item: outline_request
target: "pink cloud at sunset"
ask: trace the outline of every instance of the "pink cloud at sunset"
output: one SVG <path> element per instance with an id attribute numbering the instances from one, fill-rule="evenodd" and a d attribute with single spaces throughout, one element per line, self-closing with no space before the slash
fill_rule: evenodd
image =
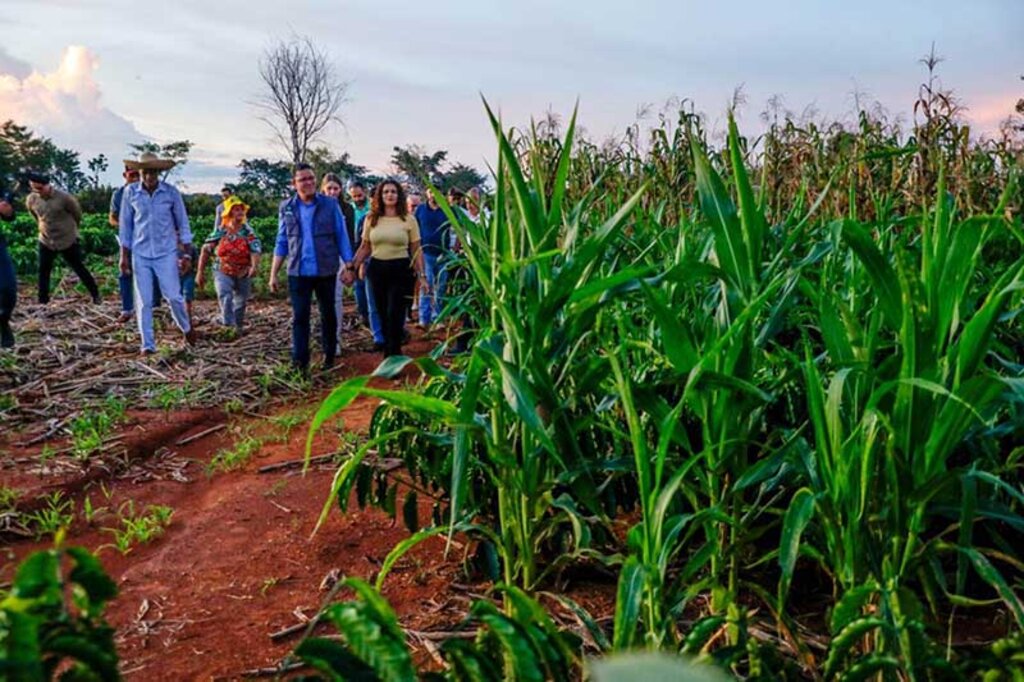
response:
<path id="1" fill-rule="evenodd" d="M 100 64 L 97 57 L 86 47 L 72 45 L 64 49 L 58 67 L 50 73 L 42 73 L 34 69 L 26 75 L 17 68 L 19 62 L 1 54 L 0 71 L 0 121 L 10 119 L 29 126 L 36 132 L 51 137 L 56 143 L 78 150 L 84 159 L 101 152 L 110 155 L 112 149 L 124 149 L 127 142 L 140 140 L 143 136 L 132 123 L 103 105 L 102 94 L 94 75 Z"/>

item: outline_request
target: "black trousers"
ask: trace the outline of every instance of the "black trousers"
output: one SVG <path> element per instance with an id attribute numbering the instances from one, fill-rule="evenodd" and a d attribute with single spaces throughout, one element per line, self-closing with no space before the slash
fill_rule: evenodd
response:
<path id="1" fill-rule="evenodd" d="M 376 307 L 381 319 L 385 357 L 400 355 L 406 317 L 412 302 L 413 289 L 415 281 L 409 258 L 381 260 L 372 257 L 366 270 L 370 281 Z"/>
<path id="2" fill-rule="evenodd" d="M 96 282 L 85 266 L 81 249 L 77 240 L 66 249 L 58 251 L 49 248 L 40 242 L 39 249 L 38 298 L 40 303 L 47 303 L 49 299 L 51 273 L 58 253 L 77 275 L 94 300 L 99 300 L 99 291 Z"/>
<path id="3" fill-rule="evenodd" d="M 321 318 L 321 334 L 325 365 L 330 367 L 334 363 L 337 340 L 337 320 L 335 310 L 335 298 L 336 276 L 323 277 L 288 276 L 289 296 L 293 312 L 292 327 L 292 362 L 298 368 L 304 370 L 310 366 L 310 331 L 312 296 L 316 296 Z"/>

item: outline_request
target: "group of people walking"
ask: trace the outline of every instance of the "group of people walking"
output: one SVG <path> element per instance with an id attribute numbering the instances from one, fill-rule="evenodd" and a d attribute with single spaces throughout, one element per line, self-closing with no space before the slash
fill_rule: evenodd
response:
<path id="1" fill-rule="evenodd" d="M 369 194 L 363 183 L 350 182 L 346 201 L 344 183 L 335 174 L 326 174 L 318 185 L 314 168 L 301 162 L 294 167 L 292 177 L 293 195 L 280 204 L 269 278 L 270 292 L 278 292 L 281 270 L 285 271 L 292 313 L 291 354 L 293 365 L 303 372 L 309 369 L 312 302 L 315 297 L 320 314 L 324 368 L 331 368 L 339 354 L 346 289 L 353 291 L 360 320 L 373 334 L 375 348 L 387 356 L 400 355 L 415 291 L 419 297 L 418 322 L 427 329 L 439 318 L 446 281 L 444 253 L 461 248 L 446 214 L 428 194 L 426 203 L 392 178 L 378 183 Z M 225 186 L 212 231 L 197 249 L 181 192 L 160 178 L 175 162 L 147 153 L 124 162 L 124 183 L 111 197 L 109 222 L 118 228 L 121 320 L 136 319 L 144 356 L 157 352 L 152 313 L 164 298 L 174 321 L 189 346 L 197 342 L 191 307 L 195 289 L 205 285 L 207 265 L 213 262 L 213 277 L 223 325 L 240 334 L 264 247 L 247 221 L 249 206 Z M 51 270 L 58 254 L 74 270 L 96 304 L 101 301 L 97 284 L 85 265 L 77 234 L 82 212 L 74 196 L 54 187 L 44 174 L 27 175 L 32 192 L 24 204 L 39 226 L 39 302 L 48 302 Z M 9 347 L 15 343 L 10 321 L 17 293 L 12 264 L 0 236 L 0 346 Z M 479 220 L 479 193 L 467 211 L 460 192 L 448 194 L 453 207 L 474 220 Z M 0 219 L 13 220 L 13 202 L 0 194 Z"/>

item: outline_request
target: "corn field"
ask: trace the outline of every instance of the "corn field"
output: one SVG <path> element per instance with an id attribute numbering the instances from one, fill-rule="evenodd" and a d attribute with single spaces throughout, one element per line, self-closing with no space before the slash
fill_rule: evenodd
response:
<path id="1" fill-rule="evenodd" d="M 446 642 L 444 679 L 568 679 L 590 676 L 585 658 L 638 649 L 685 654 L 743 679 L 1022 680 L 1024 595 L 1024 336 L 1020 318 L 1024 272 L 1020 139 L 975 142 L 950 102 L 925 84 L 910 131 L 863 111 L 856 126 L 803 126 L 789 118 L 771 121 L 759 140 L 744 139 L 732 115 L 721 147 L 709 141 L 701 118 L 684 108 L 645 135 L 636 127 L 615 145 L 576 140 L 576 123 L 507 130 L 488 108 L 500 150 L 486 219 L 476 224 L 448 210 L 465 251 L 451 267 L 454 283 L 446 314 L 474 331 L 470 351 L 446 367 L 435 357 L 389 360 L 377 372 L 386 376 L 413 362 L 425 375 L 415 391 L 370 388 L 365 377 L 336 388 L 314 418 L 311 433 L 362 393 L 382 398 L 368 443 L 339 469 L 323 516 L 355 500 L 401 513 L 414 533 L 385 560 L 375 587 L 379 590 L 395 561 L 419 541 L 437 535 L 472 539 L 477 564 L 490 569 L 503 609 L 481 601 L 471 614 L 480 627 L 476 642 Z M 384 679 L 407 679 L 414 672 L 397 621 L 373 586 L 357 584 L 358 599 L 332 612 L 345 641 L 307 640 L 298 652 L 329 673 L 333 655 Z M 608 625 L 555 592 L 576 571 L 615 576 L 616 606 Z M 375 448 L 401 458 L 417 482 L 441 496 L 428 526 L 416 519 L 416 493 L 391 487 L 363 459 Z M 582 640 L 555 627 L 545 611 L 555 605 L 575 612 L 588 634 Z"/>

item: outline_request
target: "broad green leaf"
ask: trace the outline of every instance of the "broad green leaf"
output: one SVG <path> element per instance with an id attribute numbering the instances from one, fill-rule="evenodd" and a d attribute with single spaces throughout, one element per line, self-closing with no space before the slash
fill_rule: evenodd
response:
<path id="1" fill-rule="evenodd" d="M 975 549 L 967 547 L 956 547 L 957 551 L 966 555 L 969 559 L 980 577 L 995 589 L 1004 603 L 1013 615 L 1018 627 L 1024 628 L 1024 604 L 1016 593 L 1008 584 L 1002 575 L 982 553 Z"/>
<path id="2" fill-rule="evenodd" d="M 629 649 L 633 644 L 635 637 L 644 593 L 647 583 L 647 573 L 645 567 L 639 562 L 635 556 L 629 556 L 622 568 L 619 577 L 614 620 L 614 627 L 612 645 L 615 650 Z"/>
<path id="3" fill-rule="evenodd" d="M 429 538 L 442 534 L 449 530 L 448 527 L 435 527 L 422 530 L 409 537 L 404 539 L 392 548 L 386 557 L 382 564 L 376 580 L 375 586 L 377 590 L 382 589 L 383 584 L 391 569 L 398 560 L 413 548 Z"/>
<path id="4" fill-rule="evenodd" d="M 323 424 L 344 409 L 356 399 L 368 382 L 369 377 L 356 377 L 346 381 L 332 391 L 322 403 L 312 420 L 307 437 L 305 457 L 304 472 L 308 469 L 312 451 L 312 446 L 315 435 Z"/>
<path id="5" fill-rule="evenodd" d="M 864 617 L 851 622 L 835 635 L 830 643 L 829 652 L 824 664 L 823 677 L 830 680 L 839 671 L 845 660 L 850 654 L 851 650 L 860 640 L 875 629 L 886 629 L 886 623 L 882 619 L 874 617 Z"/>
<path id="6" fill-rule="evenodd" d="M 784 517 L 780 541 L 779 563 L 781 571 L 778 591 L 779 601 L 779 608 L 781 611 L 788 593 L 799 551 L 801 536 L 814 514 L 815 496 L 809 488 L 801 488 L 792 497 Z"/>
<path id="7" fill-rule="evenodd" d="M 318 638 L 309 638 L 302 641 L 293 653 L 304 662 L 317 670 L 333 682 L 347 682 L 357 680 L 361 682 L 372 682 L 379 679 L 371 667 L 361 660 L 343 644 L 337 641 Z"/>
<path id="8" fill-rule="evenodd" d="M 690 140 L 696 175 L 696 182 L 702 211 L 708 219 L 714 235 L 715 252 L 719 265 L 727 276 L 729 284 L 738 288 L 741 293 L 752 291 L 752 283 L 749 274 L 752 270 L 750 266 L 748 253 L 735 207 L 720 176 L 711 166 L 705 151 L 701 148 L 696 136 L 691 135 Z"/>
<path id="9" fill-rule="evenodd" d="M 104 682 L 119 682 L 121 678 L 118 666 L 118 658 L 112 646 L 106 647 L 101 645 L 85 634 L 70 633 L 48 638 L 45 642 L 45 652 L 51 655 L 55 654 L 58 660 L 62 658 L 74 660 L 87 669 L 95 678 Z"/>
<path id="10" fill-rule="evenodd" d="M 76 565 L 69 574 L 69 579 L 82 587 L 89 601 L 89 616 L 98 616 L 105 604 L 117 595 L 117 587 L 113 580 L 107 575 L 98 559 L 89 551 L 80 547 L 70 547 L 65 550 L 73 559 Z"/>
<path id="11" fill-rule="evenodd" d="M 883 313 L 893 329 L 898 330 L 902 325 L 902 295 L 898 277 L 891 264 L 883 256 L 865 229 L 854 221 L 844 220 L 841 225 L 842 237 L 854 252 L 864 266 Z"/>
<path id="12" fill-rule="evenodd" d="M 739 205 L 740 223 L 743 232 L 748 258 L 746 274 L 754 284 L 760 279 L 760 270 L 763 240 L 766 229 L 764 218 L 756 202 L 746 169 L 737 125 L 732 111 L 729 112 L 729 124 L 728 145 L 734 182 Z"/>
<path id="13" fill-rule="evenodd" d="M 476 601 L 471 608 L 471 614 L 480 620 L 500 643 L 506 654 L 506 661 L 511 665 L 514 679 L 526 682 L 541 682 L 545 679 L 543 670 L 539 663 L 538 653 L 527 636 L 522 625 L 500 613 L 491 602 Z"/>
<path id="14" fill-rule="evenodd" d="M 447 639 L 441 644 L 440 649 L 442 655 L 451 668 L 455 680 L 462 682 L 501 682 L 505 679 L 499 665 L 486 656 L 483 648 L 478 646 L 472 641 L 457 639 Z"/>

